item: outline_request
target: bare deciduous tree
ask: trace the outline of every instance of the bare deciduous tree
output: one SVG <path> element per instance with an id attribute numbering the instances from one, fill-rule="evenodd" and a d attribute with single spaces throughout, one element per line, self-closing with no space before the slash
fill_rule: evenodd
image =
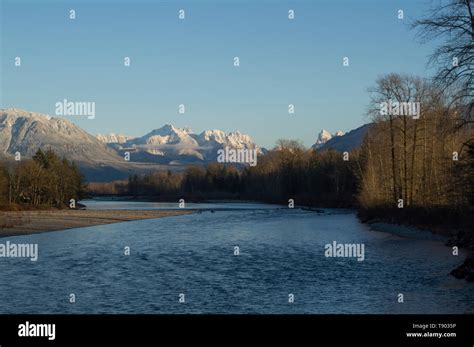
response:
<path id="1" fill-rule="evenodd" d="M 430 57 L 428 64 L 438 69 L 434 80 L 438 87 L 444 91 L 449 88 L 456 90 L 450 93 L 451 97 L 451 104 L 455 106 L 462 105 L 464 109 L 460 118 L 461 124 L 473 123 L 474 93 L 474 0 L 442 0 L 431 12 L 428 17 L 414 22 L 411 27 L 418 29 L 419 35 L 423 42 L 439 39 L 443 40 Z"/>

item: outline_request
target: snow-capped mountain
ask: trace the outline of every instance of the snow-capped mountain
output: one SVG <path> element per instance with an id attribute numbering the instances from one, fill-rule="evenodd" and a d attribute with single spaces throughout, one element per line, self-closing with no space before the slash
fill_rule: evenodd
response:
<path id="1" fill-rule="evenodd" d="M 348 132 L 342 135 L 338 136 L 334 136 L 329 140 L 316 149 L 322 150 L 327 149 L 332 149 L 343 152 L 344 151 L 350 151 L 357 148 L 361 146 L 363 142 L 365 136 L 372 126 L 372 123 L 369 123 Z"/>
<path id="2" fill-rule="evenodd" d="M 218 129 L 214 130 L 207 130 L 198 135 L 194 135 L 200 146 L 201 151 L 207 160 L 215 160 L 217 157 L 217 150 L 227 147 L 234 149 L 256 149 L 257 153 L 261 155 L 262 151 L 261 148 L 257 145 L 251 137 L 238 131 L 226 133 Z"/>
<path id="3" fill-rule="evenodd" d="M 324 144 L 330 140 L 335 137 L 342 136 L 345 134 L 343 131 L 337 131 L 336 133 L 332 134 L 323 128 L 318 135 L 318 137 L 315 143 L 312 147 L 313 149 L 317 149 L 322 148 Z"/>
<path id="4" fill-rule="evenodd" d="M 143 136 L 129 140 L 122 145 L 124 148 L 133 150 L 132 157 L 138 157 L 134 154 L 141 152 L 144 152 L 156 156 L 163 156 L 174 157 L 183 155 L 184 156 L 194 156 L 199 159 L 203 159 L 202 155 L 195 150 L 199 145 L 192 135 L 192 131 L 187 128 L 177 128 L 169 124 L 168 124 L 158 129 L 155 129 Z"/>
<path id="5" fill-rule="evenodd" d="M 200 143 L 206 143 L 208 142 L 217 144 L 221 144 L 226 142 L 226 136 L 225 132 L 215 129 L 217 130 L 207 130 L 198 135 L 198 138 L 197 138 Z"/>
<path id="6" fill-rule="evenodd" d="M 141 137 L 133 138 L 120 142 L 114 139 L 112 135 L 98 135 L 97 138 L 122 153 L 127 151 L 131 153 L 132 160 L 137 161 L 171 162 L 194 161 L 210 161 L 216 159 L 218 149 L 226 147 L 237 149 L 257 149 L 258 154 L 262 152 L 249 135 L 243 134 L 238 131 L 227 133 L 221 130 L 206 130 L 199 134 L 195 134 L 190 128 L 178 128 L 166 123 L 163 127 L 154 130 Z"/>
<path id="7" fill-rule="evenodd" d="M 22 158 L 31 158 L 39 148 L 46 150 L 50 148 L 60 155 L 74 161 L 80 166 L 81 170 L 90 181 L 109 181 L 115 179 L 124 179 L 134 173 L 153 172 L 157 170 L 181 170 L 185 164 L 204 164 L 217 160 L 218 150 L 227 147 L 234 149 L 256 149 L 259 154 L 265 153 L 265 149 L 260 148 L 249 135 L 237 131 L 227 133 L 221 130 L 206 130 L 198 134 L 187 128 L 178 128 L 168 124 L 139 137 L 115 134 L 92 136 L 67 119 L 16 109 L 0 109 L 0 160 L 12 161 L 18 151 Z M 321 131 L 313 148 L 320 150 L 330 148 L 342 151 L 359 147 L 370 126 L 367 124 L 346 134 L 340 131 L 332 134 L 325 130 Z M 125 159 L 128 152 L 130 160 Z"/>
<path id="8" fill-rule="evenodd" d="M 12 158 L 18 151 L 22 158 L 27 158 L 32 156 L 40 149 L 46 150 L 50 148 L 60 155 L 72 160 L 79 162 L 102 163 L 108 163 L 122 160 L 117 153 L 95 138 L 65 118 L 58 118 L 38 113 L 30 112 L 18 109 L 0 109 L 0 151 L 3 157 Z"/>
<path id="9" fill-rule="evenodd" d="M 130 136 L 118 134 L 98 135 L 94 137 L 64 117 L 52 117 L 48 115 L 16 109 L 0 109 L 0 160 L 12 161 L 16 153 L 20 153 L 22 158 L 31 158 L 40 149 L 46 150 L 50 148 L 58 154 L 76 162 L 89 181 L 104 181 L 127 178 L 130 174 L 172 169 L 180 170 L 180 165 L 192 163 L 204 163 L 216 160 L 218 154 L 218 150 L 227 146 L 236 149 L 244 148 L 261 150 L 250 137 L 237 131 L 228 133 L 218 130 L 207 130 L 199 134 L 194 134 L 189 128 L 178 128 L 168 124 L 152 131 L 143 136 L 134 138 Z M 130 154 L 127 161 L 126 151 Z"/>
<path id="10" fill-rule="evenodd" d="M 98 140 L 106 144 L 122 144 L 133 138 L 134 137 L 126 135 L 110 133 L 105 135 L 99 134 L 96 137 Z"/>

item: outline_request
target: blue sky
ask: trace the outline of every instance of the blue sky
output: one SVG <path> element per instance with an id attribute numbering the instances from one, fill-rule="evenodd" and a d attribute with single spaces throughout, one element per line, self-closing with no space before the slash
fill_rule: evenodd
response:
<path id="1" fill-rule="evenodd" d="M 268 0 L 110 1 L 46 1 L 0 0 L 2 29 L 1 72 L 1 108 L 13 107 L 54 115 L 56 102 L 66 99 L 73 101 L 95 101 L 96 117 L 92 120 L 82 116 L 68 118 L 92 134 L 114 132 L 138 136 L 168 123 L 178 126 L 190 126 L 196 133 L 208 129 L 239 130 L 250 135 L 262 146 L 272 147 L 278 138 L 300 139 L 308 146 L 314 143 L 320 129 L 348 131 L 367 122 L 365 113 L 368 102 L 367 88 L 372 86 L 377 77 L 390 72 L 410 73 L 428 77 L 430 73 L 426 67 L 427 57 L 433 48 L 428 45 L 420 45 L 409 26 L 410 20 L 425 16 L 431 3 L 425 0 L 311 0 L 289 1 Z M 186 20 L 178 20 L 178 9 L 186 10 Z M 295 20 L 288 20 L 288 9 L 295 9 Z M 131 57 L 131 67 L 123 67 L 123 58 Z M 178 104 L 186 104 L 186 113 L 178 114 Z M 76 20 L 69 20 L 69 9 L 76 10 Z M 295 114 L 288 115 L 288 104 L 295 104 Z M 21 57 L 22 67 L 14 67 L 14 58 Z M 240 67 L 233 67 L 234 56 L 240 57 Z M 404 21 L 397 18 L 398 9 L 404 10 Z M 349 67 L 344 67 L 341 60 L 349 56 Z"/>

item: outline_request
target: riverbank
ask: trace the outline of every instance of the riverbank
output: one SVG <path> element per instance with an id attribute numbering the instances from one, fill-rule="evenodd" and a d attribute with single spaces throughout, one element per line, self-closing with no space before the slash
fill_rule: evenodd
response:
<path id="1" fill-rule="evenodd" d="M 396 234 L 403 237 L 428 239 L 436 239 L 442 241 L 449 247 L 456 247 L 465 249 L 468 253 L 467 257 L 460 266 L 452 270 L 450 274 L 458 279 L 464 279 L 470 282 L 474 282 L 474 213 L 467 211 L 463 212 L 444 209 L 437 209 L 407 208 L 403 209 L 381 208 L 374 209 L 358 209 L 358 216 L 361 222 L 369 225 L 375 230 L 385 231 Z M 431 232 L 431 237 L 427 232 Z"/>
<path id="2" fill-rule="evenodd" d="M 193 211 L 172 211 L 150 210 L 27 210 L 23 211 L 0 211 L 0 237 L 13 236 L 61 230 L 107 224 L 117 223 L 137 220 L 158 218 L 182 215 L 193 213 Z"/>

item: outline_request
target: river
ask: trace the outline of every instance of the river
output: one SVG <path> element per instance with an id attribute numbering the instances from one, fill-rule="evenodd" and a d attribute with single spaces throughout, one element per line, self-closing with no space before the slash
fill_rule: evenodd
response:
<path id="1" fill-rule="evenodd" d="M 352 210 L 325 209 L 321 211 L 282 208 L 276 205 L 249 203 L 211 203 L 187 205 L 198 212 L 188 215 L 81 228 L 30 235 L 3 238 L 0 242 L 38 243 L 39 257 L 36 263 L 24 258 L 0 258 L 0 313 L 262 313 L 474 313 L 474 284 L 449 277 L 449 272 L 463 261 L 463 254 L 453 256 L 449 247 L 435 239 L 403 237 L 374 230 L 359 221 Z M 177 204 L 110 201 L 84 201 L 90 209 L 175 209 Z M 325 257 L 325 245 L 334 243 L 364 244 L 364 260 L 353 257 Z M 75 303 L 70 302 L 71 294 L 75 294 Z M 130 255 L 125 255 L 126 246 L 130 248 Z M 399 302 L 399 294 L 403 294 L 403 303 Z"/>

